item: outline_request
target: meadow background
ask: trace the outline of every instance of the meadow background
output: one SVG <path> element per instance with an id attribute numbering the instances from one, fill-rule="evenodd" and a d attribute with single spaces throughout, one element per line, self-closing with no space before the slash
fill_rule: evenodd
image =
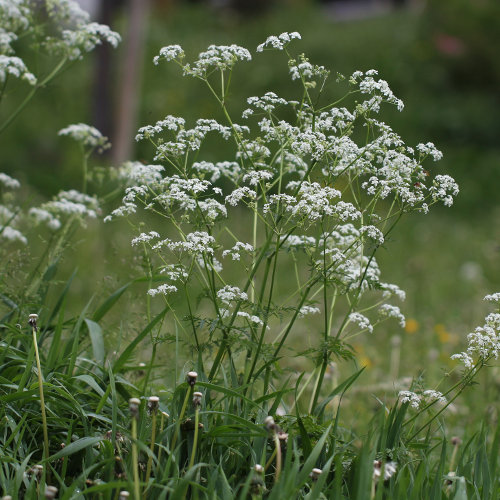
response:
<path id="1" fill-rule="evenodd" d="M 426 2 L 382 3 L 380 9 L 373 8 L 374 2 L 322 2 L 286 0 L 268 2 L 207 2 L 160 1 L 150 3 L 144 34 L 142 55 L 134 73 L 138 76 L 138 93 L 134 97 L 138 110 L 130 142 L 131 159 L 150 161 L 151 152 L 146 145 L 133 143 L 134 129 L 170 114 L 194 118 L 218 113 L 206 93 L 200 92 L 199 84 L 182 78 L 174 64 L 156 67 L 151 62 L 163 45 L 181 44 L 187 54 L 195 56 L 210 44 L 235 44 L 253 49 L 270 34 L 297 30 L 302 36 L 300 48 L 313 62 L 349 76 L 354 71 L 375 68 L 405 104 L 404 113 L 385 111 L 382 117 L 410 144 L 432 140 L 445 155 L 435 170 L 453 175 L 461 189 L 453 208 L 434 208 L 428 216 L 413 215 L 404 219 L 392 235 L 387 249 L 381 248 L 378 259 L 386 281 L 396 283 L 408 293 L 401 309 L 408 321 L 404 330 L 395 321 L 359 337 L 353 344 L 357 353 L 357 366 L 366 366 L 357 386 L 348 396 L 347 413 L 353 415 L 352 424 L 362 427 L 379 404 L 377 399 L 393 401 L 397 391 L 410 386 L 412 379 L 422 376 L 432 388 L 455 365 L 449 355 L 463 350 L 467 334 L 492 310 L 482 299 L 484 295 L 500 290 L 500 7 L 495 1 L 430 0 Z M 79 148 L 56 133 L 70 123 L 88 123 L 100 129 L 114 143 L 131 18 L 126 6 L 118 7 L 112 18 L 104 21 L 125 38 L 117 50 L 98 49 L 39 92 L 32 103 L 1 136 L 1 162 L 3 171 L 19 179 L 23 186 L 21 197 L 27 207 L 54 196 L 60 189 L 81 188 Z M 93 295 L 96 303 L 121 285 L 141 274 L 141 259 L 132 251 L 127 224 L 119 222 L 104 226 L 99 222 L 90 222 L 74 236 L 71 246 L 67 247 L 51 289 L 55 300 L 69 277 L 76 270 L 66 301 L 67 312 L 78 314 Z M 454 405 L 447 423 L 452 434 L 486 420 L 496 424 L 500 396 L 500 371 L 495 367 L 481 374 L 478 386 L 466 391 Z M 284 67 L 277 71 L 275 59 L 263 54 L 249 71 L 244 66 L 236 69 L 230 101 L 243 104 L 245 98 L 272 90 L 286 95 L 291 84 Z M 109 324 L 145 325 L 143 284 L 131 286 L 110 313 Z M 20 247 L 9 253 L 9 273 L 1 277 L 5 291 L 19 290 L 31 274 L 22 265 L 25 249 Z M 98 171 L 117 167 L 112 149 L 90 161 Z M 319 328 L 313 316 L 291 340 L 300 351 L 309 331 Z M 145 342 L 134 354 L 134 363 L 147 362 L 152 347 Z M 284 365 L 292 371 L 307 371 L 312 368 L 291 358 Z M 171 361 L 168 345 L 160 347 L 158 365 Z M 355 366 L 342 365 L 338 375 L 342 380 L 354 372 Z M 172 375 L 153 374 L 160 387 L 172 381 Z M 42 249 L 44 236 L 29 244 L 34 255 Z M 108 333 L 105 343 L 110 350 L 121 340 Z M 10 101 L 2 104 L 2 113 L 8 115 Z M 407 376 L 407 387 L 394 383 Z M 359 4 L 357 15 L 351 15 L 353 4 Z M 98 193 L 101 187 L 95 182 L 91 189 Z"/>

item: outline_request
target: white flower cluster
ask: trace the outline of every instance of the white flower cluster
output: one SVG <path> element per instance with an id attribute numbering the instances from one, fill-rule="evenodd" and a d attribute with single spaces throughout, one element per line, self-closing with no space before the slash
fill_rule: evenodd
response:
<path id="1" fill-rule="evenodd" d="M 401 312 L 398 306 L 396 306 L 389 304 L 381 304 L 378 309 L 379 315 L 382 317 L 394 318 L 399 320 L 399 324 L 403 329 L 405 327 L 406 321 L 404 316 Z"/>
<path id="2" fill-rule="evenodd" d="M 239 261 L 241 257 L 241 252 L 243 251 L 249 253 L 254 252 L 253 246 L 247 243 L 241 242 L 238 241 L 231 249 L 224 250 L 222 253 L 222 257 L 227 257 L 229 254 L 232 258 L 232 260 Z"/>
<path id="3" fill-rule="evenodd" d="M 111 147 L 107 137 L 103 136 L 99 130 L 93 127 L 83 123 L 73 124 L 59 131 L 57 135 L 64 136 L 68 136 L 80 143 L 83 147 L 92 149 L 97 148 L 100 152 Z"/>
<path id="4" fill-rule="evenodd" d="M 377 113 L 380 109 L 380 104 L 384 101 L 395 105 L 399 111 L 403 110 L 404 106 L 403 102 L 394 95 L 387 82 L 387 81 L 381 79 L 376 81 L 374 77 L 378 75 L 378 71 L 373 69 L 364 73 L 360 71 L 356 71 L 350 78 L 350 82 L 359 86 L 359 89 L 362 94 L 370 94 L 374 96 L 371 99 L 360 105 L 359 111 L 362 113 L 373 111 Z"/>
<path id="5" fill-rule="evenodd" d="M 269 36 L 264 43 L 260 44 L 257 48 L 257 52 L 261 52 L 265 49 L 269 49 L 282 50 L 294 39 L 301 39 L 301 35 L 297 32 L 293 32 L 289 33 L 288 32 L 284 32 L 277 36 Z"/>
<path id="6" fill-rule="evenodd" d="M 151 296 L 154 297 L 159 294 L 165 296 L 171 293 L 173 293 L 177 291 L 177 287 L 173 285 L 165 284 L 163 284 L 156 288 L 150 289 L 149 289 L 147 293 Z"/>
<path id="7" fill-rule="evenodd" d="M 358 325 L 361 330 L 367 330 L 371 333 L 373 333 L 373 326 L 368 318 L 360 313 L 356 312 L 354 312 L 349 315 L 349 321 Z"/>
<path id="8" fill-rule="evenodd" d="M 302 318 L 308 315 L 314 314 L 318 314 L 320 313 L 320 309 L 318 307 L 306 305 L 300 308 L 299 313 L 299 317 Z"/>
<path id="9" fill-rule="evenodd" d="M 177 251 L 186 252 L 191 255 L 199 255 L 208 254 L 213 255 L 215 241 L 214 237 L 205 232 L 194 232 L 186 235 L 185 241 L 173 241 L 169 239 L 165 239 L 155 244 L 152 248 L 154 250 L 159 250 L 163 248 L 166 248 L 172 251 Z"/>
<path id="10" fill-rule="evenodd" d="M 239 301 L 248 301 L 248 295 L 244 292 L 241 291 L 238 287 L 234 286 L 227 285 L 217 291 L 217 296 L 224 304 L 228 305 L 232 302 Z"/>
<path id="11" fill-rule="evenodd" d="M 5 188 L 10 189 L 16 189 L 20 188 L 20 182 L 17 180 L 2 172 L 0 172 L 0 184 L 2 184 Z"/>
<path id="12" fill-rule="evenodd" d="M 20 214 L 20 208 L 13 205 L 5 200 L 2 199 L 2 203 L 0 203 L 0 240 L 17 241 L 27 245 L 28 240 L 17 227 L 20 221 L 19 212 Z M 4 190 L 18 189 L 20 186 L 20 182 L 4 173 L 0 173 L 0 188 L 2 187 L 5 189 L 0 189 L 0 193 L 2 195 Z"/>
<path id="13" fill-rule="evenodd" d="M 158 56 L 154 56 L 153 63 L 156 65 L 158 65 L 161 59 L 165 59 L 166 61 L 170 61 L 178 59 L 178 60 L 182 60 L 185 55 L 184 51 L 180 45 L 170 45 L 161 48 Z"/>
<path id="14" fill-rule="evenodd" d="M 130 161 L 121 166 L 118 171 L 118 177 L 123 180 L 127 184 L 156 184 L 163 178 L 162 172 L 166 169 L 161 165 L 145 165 L 140 162 Z"/>
<path id="15" fill-rule="evenodd" d="M 485 301 L 493 302 L 499 304 L 500 304 L 500 292 L 496 292 L 498 293 L 490 294 L 486 295 L 484 298 Z"/>
<path id="16" fill-rule="evenodd" d="M 44 223 L 54 230 L 60 229 L 61 225 L 60 217 L 72 215 L 78 216 L 80 220 L 87 218 L 95 219 L 100 212 L 99 202 L 96 197 L 90 196 L 75 190 L 61 191 L 53 200 L 43 204 L 39 207 L 34 207 L 29 210 L 29 214 L 36 223 Z"/>
<path id="17" fill-rule="evenodd" d="M 222 46 L 212 45 L 208 47 L 207 51 L 200 53 L 197 60 L 191 65 L 187 63 L 184 67 L 184 74 L 200 78 L 208 76 L 211 71 L 218 70 L 223 71 L 232 69 L 235 63 L 239 61 L 250 61 L 252 58 L 250 52 L 245 48 L 233 44 L 229 46 Z"/>
<path id="18" fill-rule="evenodd" d="M 23 60 L 18 57 L 14 56 L 9 56 L 0 54 L 0 83 L 4 83 L 9 75 L 16 78 L 20 78 L 27 81 L 31 85 L 35 85 L 37 81 L 36 77 L 30 72 L 28 70 Z"/>
<path id="19" fill-rule="evenodd" d="M 27 68 L 22 60 L 12 55 L 15 51 L 12 45 L 15 41 L 32 34 L 36 37 L 37 45 L 42 45 L 51 51 L 63 53 L 70 61 L 81 58 L 83 53 L 91 51 L 98 45 L 105 41 L 116 47 L 120 41 L 120 36 L 107 26 L 90 21 L 88 13 L 82 10 L 77 2 L 73 0 L 47 0 L 36 2 L 28 0 L 0 0 L 0 82 L 5 81 L 6 74 L 25 79 L 32 85 L 36 84 L 36 77 Z M 39 18 L 40 10 L 44 11 L 44 22 L 35 26 L 35 20 Z"/>
<path id="20" fill-rule="evenodd" d="M 329 75 L 329 71 L 323 66 L 315 65 L 311 64 L 308 59 L 302 54 L 300 54 L 298 62 L 294 60 L 289 61 L 289 69 L 292 80 L 297 80 L 301 79 L 307 81 L 315 80 L 316 78 L 320 78 L 324 79 Z"/>
<path id="21" fill-rule="evenodd" d="M 458 185 L 453 178 L 448 175 L 437 175 L 434 180 L 432 185 L 429 190 L 434 201 L 442 201 L 445 206 L 451 206 L 453 203 L 453 196 L 457 195 L 459 191 Z"/>
<path id="22" fill-rule="evenodd" d="M 409 407 L 410 406 L 415 409 L 419 409 L 420 405 L 424 402 L 427 404 L 431 402 L 436 401 L 442 404 L 446 404 L 447 400 L 441 392 L 433 390 L 426 390 L 421 393 L 417 393 L 410 391 L 400 391 L 398 396 L 402 404 L 409 403 Z"/>
<path id="23" fill-rule="evenodd" d="M 485 317 L 485 322 L 483 326 L 478 327 L 472 332 L 467 335 L 467 348 L 464 352 L 452 355 L 450 359 L 455 359 L 459 360 L 464 364 L 466 368 L 472 368 L 477 361 L 486 361 L 491 358 L 497 359 L 500 352 L 500 313 L 491 313 Z M 487 295 L 484 299 L 499 303 L 500 298 L 500 293 L 496 293 L 491 295 Z"/>
<path id="24" fill-rule="evenodd" d="M 62 43 L 60 47 L 66 54 L 69 60 L 74 60 L 81 59 L 84 53 L 92 51 L 97 45 L 101 45 L 103 40 L 109 43 L 113 48 L 117 47 L 121 40 L 120 35 L 109 28 L 109 26 L 94 22 L 81 25 L 76 29 L 72 30 L 62 30 Z"/>

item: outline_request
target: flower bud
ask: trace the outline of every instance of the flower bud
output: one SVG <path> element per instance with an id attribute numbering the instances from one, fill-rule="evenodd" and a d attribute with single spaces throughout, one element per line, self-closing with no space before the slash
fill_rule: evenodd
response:
<path id="1" fill-rule="evenodd" d="M 129 409 L 132 417 L 136 419 L 138 419 L 139 415 L 139 407 L 141 403 L 139 399 L 137 398 L 132 398 L 130 399 L 129 400 Z"/>
<path id="2" fill-rule="evenodd" d="M 128 491 L 124 490 L 121 490 L 119 496 L 119 500 L 128 500 L 130 496 L 130 493 Z"/>
<path id="3" fill-rule="evenodd" d="M 254 471 L 258 474 L 262 475 L 264 472 L 264 467 L 262 465 L 258 464 L 257 463 L 254 467 Z"/>
<path id="4" fill-rule="evenodd" d="M 270 433 L 272 433 L 276 432 L 277 426 L 272 416 L 267 416 L 264 420 L 264 426 L 266 430 Z"/>
<path id="5" fill-rule="evenodd" d="M 51 500 L 55 499 L 57 495 L 58 492 L 58 488 L 53 486 L 46 486 L 45 489 L 45 498 Z"/>
<path id="6" fill-rule="evenodd" d="M 197 372 L 193 371 L 189 371 L 186 376 L 188 384 L 192 387 L 194 386 L 197 380 L 198 375 Z"/>
<path id="7" fill-rule="evenodd" d="M 36 314 L 30 314 L 29 316 L 29 320 L 28 322 L 31 327 L 36 331 L 37 329 L 37 325 L 38 315 Z"/>
<path id="8" fill-rule="evenodd" d="M 194 392 L 193 395 L 193 406 L 197 409 L 201 406 L 201 402 L 203 395 L 201 392 Z"/>
<path id="9" fill-rule="evenodd" d="M 155 396 L 152 396 L 148 398 L 148 404 L 147 406 L 149 414 L 151 414 L 157 411 L 159 407 L 159 397 Z"/>
<path id="10" fill-rule="evenodd" d="M 317 481 L 319 477 L 322 473 L 322 469 L 317 468 L 313 468 L 309 476 L 310 476 L 313 481 Z"/>

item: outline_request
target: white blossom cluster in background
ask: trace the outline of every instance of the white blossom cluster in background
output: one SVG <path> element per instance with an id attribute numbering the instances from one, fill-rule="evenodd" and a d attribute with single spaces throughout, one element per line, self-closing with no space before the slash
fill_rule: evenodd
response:
<path id="1" fill-rule="evenodd" d="M 0 241 L 17 241 L 27 245 L 27 239 L 18 227 L 21 218 L 20 215 L 21 209 L 14 202 L 11 190 L 18 190 L 21 185 L 19 181 L 4 173 L 0 173 Z"/>
<path id="2" fill-rule="evenodd" d="M 82 145 L 82 147 L 90 150 L 97 149 L 99 153 L 111 147 L 107 137 L 103 136 L 99 130 L 93 127 L 83 123 L 73 124 L 65 128 L 60 130 L 58 134 L 61 136 L 66 136 L 70 137 Z"/>
<path id="3" fill-rule="evenodd" d="M 415 409 L 419 409 L 422 404 L 428 404 L 433 402 L 437 402 L 442 404 L 446 404 L 447 400 L 441 392 L 433 390 L 426 390 L 421 392 L 417 393 L 410 391 L 399 391 L 399 398 L 402 404 L 409 403 L 409 407 L 410 406 Z"/>
<path id="4" fill-rule="evenodd" d="M 60 191 L 56 197 L 52 200 L 43 204 L 39 207 L 33 207 L 28 211 L 29 215 L 36 224 L 44 224 L 53 230 L 59 229 L 62 225 L 61 221 L 71 216 L 82 222 L 86 219 L 95 219 L 101 212 L 97 198 L 80 192 L 76 190 Z"/>
<path id="5" fill-rule="evenodd" d="M 185 74 L 205 82 L 224 110 L 227 122 L 204 118 L 190 124 L 183 118 L 170 115 L 138 130 L 136 140 L 151 142 L 155 165 L 127 164 L 118 171 L 126 186 L 123 201 L 105 220 L 125 216 L 133 223 L 143 210 L 161 214 L 178 230 L 177 237 L 158 226 L 154 231 L 142 232 L 131 241 L 134 246 L 140 244 L 158 255 L 160 270 L 167 264 L 185 270 L 181 282 L 165 274 L 165 286 L 149 290 L 150 295 L 169 295 L 189 283 L 196 276 L 205 288 L 205 297 L 212 301 L 219 324 L 230 329 L 238 319 L 247 321 L 249 327 L 267 327 L 273 306 L 281 319 L 286 313 L 299 318 L 324 311 L 324 304 L 318 301 L 318 292 L 325 286 L 337 296 L 347 296 L 349 310 L 342 328 L 371 332 L 380 321 L 393 317 L 404 327 L 405 319 L 398 306 L 386 302 L 392 299 L 404 300 L 406 294 L 396 285 L 384 282 L 375 255 L 377 249 L 386 243 L 386 235 L 399 215 L 413 211 L 426 213 L 434 203 L 450 206 L 459 188 L 450 176 L 430 175 L 421 163 L 426 160 L 438 161 L 442 155 L 430 141 L 410 148 L 378 115 L 384 105 L 394 106 L 401 111 L 404 105 L 374 70 L 354 73 L 345 83 L 353 101 L 343 100 L 343 107 L 323 103 L 319 109 L 308 93 L 319 92 L 328 84 L 329 71 L 322 66 L 314 64 L 304 55 L 290 56 L 291 44 L 300 38 L 298 32 L 269 37 L 256 51 L 275 49 L 287 53 L 290 78 L 303 87 L 298 100 L 288 100 L 269 89 L 263 96 L 249 96 L 239 124 L 226 102 L 227 83 L 236 64 L 253 59 L 247 49 L 235 45 L 211 46 L 193 62 L 186 62 L 186 54 L 180 45 L 163 46 L 153 64 L 170 61 L 179 65 Z M 266 273 L 266 279 L 281 279 L 279 269 L 292 269 L 294 264 L 307 270 L 307 279 L 301 270 L 295 276 L 300 292 L 278 307 L 263 286 L 261 294 L 254 288 L 254 274 L 260 279 L 255 267 L 275 256 L 280 258 L 275 278 Z M 204 157 L 204 143 L 208 141 L 218 141 L 233 152 L 223 158 Z M 375 292 L 377 299 L 363 309 L 359 304 L 369 292 Z"/>
<path id="6" fill-rule="evenodd" d="M 37 78 L 27 67 L 23 60 L 16 55 L 16 42 L 21 38 L 25 39 L 32 34 L 36 36 L 37 45 L 42 47 L 51 53 L 58 53 L 70 60 L 80 59 L 85 52 L 91 51 L 104 41 L 116 47 L 120 41 L 120 36 L 107 26 L 90 21 L 89 15 L 79 7 L 78 1 L 70 0 L 48 0 L 37 2 L 30 0 L 0 0 L 0 83 L 5 82 L 7 75 L 25 80 L 32 85 L 37 84 Z"/>
<path id="7" fill-rule="evenodd" d="M 116 47 L 121 37 L 107 26 L 92 22 L 88 13 L 83 11 L 76 0 L 0 0 L 0 85 L 6 85 L 0 99 L 16 94 L 10 91 L 10 85 L 21 79 L 33 86 L 40 82 L 45 85 L 57 74 L 67 60 L 78 59 L 105 41 Z M 18 181 L 0 172 L 0 239 L 27 243 L 27 238 L 20 230 L 21 225 L 26 228 L 33 224 L 44 224 L 52 230 L 58 230 L 62 225 L 62 219 L 72 216 L 82 220 L 86 218 L 96 218 L 100 212 L 97 200 L 85 194 L 72 190 L 60 192 L 53 200 L 38 207 L 33 207 L 26 212 L 12 202 L 9 190 L 17 189 L 20 185 Z M 108 140 L 96 128 L 83 124 L 74 124 L 62 130 L 58 134 L 69 136 L 78 141 L 87 152 L 94 150 L 102 151 L 110 146 Z M 44 52 L 43 57 L 37 56 L 37 60 L 48 59 L 46 54 L 59 56 L 59 60 L 39 75 L 35 76 L 16 52 L 21 43 L 24 54 L 30 48 Z"/>
<path id="8" fill-rule="evenodd" d="M 487 295 L 483 299 L 497 304 L 497 312 L 488 314 L 485 318 L 485 323 L 481 326 L 476 327 L 475 331 L 468 334 L 467 339 L 467 347 L 466 351 L 452 355 L 451 358 L 461 361 L 466 368 L 471 368 L 480 361 L 485 362 L 492 358 L 498 359 L 500 351 L 500 292 Z"/>

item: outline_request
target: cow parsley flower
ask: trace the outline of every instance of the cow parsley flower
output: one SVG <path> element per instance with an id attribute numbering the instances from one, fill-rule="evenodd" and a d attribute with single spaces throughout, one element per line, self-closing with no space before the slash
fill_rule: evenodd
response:
<path id="1" fill-rule="evenodd" d="M 154 57 L 153 62 L 156 65 L 158 65 L 160 60 L 164 59 L 167 61 L 177 60 L 180 61 L 184 58 L 185 54 L 184 51 L 180 45 L 170 45 L 164 47 L 160 49 L 159 55 Z"/>
<path id="2" fill-rule="evenodd" d="M 35 85 L 37 82 L 37 80 L 33 73 L 29 72 L 23 60 L 18 57 L 14 56 L 9 56 L 0 54 L 0 83 L 4 83 L 8 75 L 15 78 L 19 78 L 27 81 L 31 85 Z"/>
<path id="3" fill-rule="evenodd" d="M 19 181 L 2 172 L 0 172 L 0 184 L 9 189 L 16 189 L 20 188 L 20 184 L 21 185 Z"/>
<path id="4" fill-rule="evenodd" d="M 100 152 L 111 147 L 107 137 L 103 136 L 99 130 L 94 127 L 81 123 L 77 124 L 73 124 L 59 131 L 57 135 L 64 136 L 68 136 L 80 143 L 83 147 L 92 149 L 97 148 Z"/>
<path id="5" fill-rule="evenodd" d="M 177 291 L 177 287 L 176 286 L 167 284 L 163 284 L 159 286 L 159 287 L 151 289 L 148 290 L 147 294 L 153 297 L 154 297 L 159 294 L 162 295 L 167 295 L 171 293 L 173 293 Z"/>
<path id="6" fill-rule="evenodd" d="M 261 52 L 265 49 L 269 49 L 282 50 L 294 39 L 301 39 L 301 35 L 297 32 L 293 32 L 289 33 L 288 32 L 284 32 L 277 36 L 269 36 L 264 43 L 260 44 L 257 48 L 257 52 Z"/>
<path id="7" fill-rule="evenodd" d="M 356 312 L 354 312 L 349 315 L 349 321 L 358 325 L 361 330 L 367 330 L 371 333 L 373 333 L 373 326 L 368 318 L 360 313 Z"/>
<path id="8" fill-rule="evenodd" d="M 244 292 L 242 292 L 239 288 L 234 286 L 227 285 L 217 291 L 217 297 L 224 303 L 228 305 L 232 302 L 244 300 L 244 301 L 248 300 L 248 295 Z"/>

